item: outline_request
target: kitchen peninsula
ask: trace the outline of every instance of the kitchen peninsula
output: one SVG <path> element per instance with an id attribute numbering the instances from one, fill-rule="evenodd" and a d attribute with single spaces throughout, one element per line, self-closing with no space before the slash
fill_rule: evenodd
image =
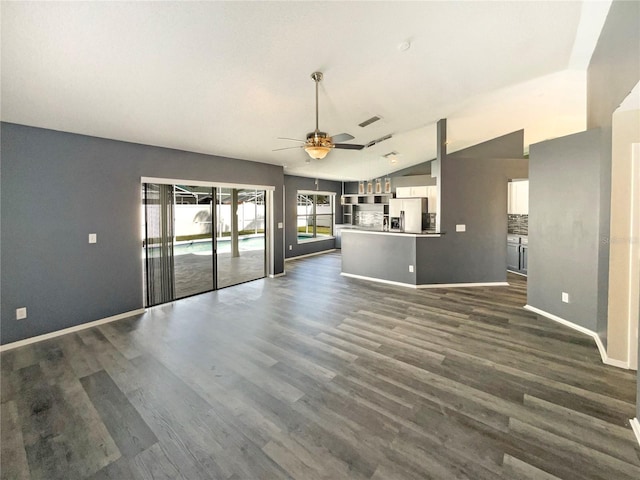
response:
<path id="1" fill-rule="evenodd" d="M 389 232 L 361 229 L 353 229 L 347 228 L 342 230 L 342 275 L 352 277 L 416 287 L 430 280 L 425 275 L 433 263 L 424 261 L 432 252 L 438 250 L 433 242 L 438 242 L 442 234 L 438 233 L 415 233 Z"/>

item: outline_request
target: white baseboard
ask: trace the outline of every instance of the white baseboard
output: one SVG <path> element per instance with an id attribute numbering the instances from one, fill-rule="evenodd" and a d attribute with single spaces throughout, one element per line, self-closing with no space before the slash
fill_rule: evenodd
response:
<path id="1" fill-rule="evenodd" d="M 341 275 L 346 277 L 393 285 L 416 289 L 441 288 L 479 287 L 494 286 L 508 286 L 508 282 L 473 283 L 463 283 L 441 284 L 421 284 L 419 285 L 393 281 L 372 277 L 364 276 L 342 272 Z"/>
<path id="2" fill-rule="evenodd" d="M 109 317 L 86 323 L 49 333 L 2 345 L 0 345 L 0 352 L 6 351 L 60 336 L 90 328 L 126 318 L 135 315 L 141 314 L 145 312 L 145 308 L 142 308 Z"/>
<path id="3" fill-rule="evenodd" d="M 341 276 L 357 279 L 375 282 L 378 283 L 382 283 L 391 285 L 412 288 L 417 288 L 417 286 L 413 284 L 409 284 L 400 282 L 392 281 L 371 277 L 364 276 L 353 274 L 341 272 Z"/>
<path id="4" fill-rule="evenodd" d="M 637 418 L 630 419 L 630 424 L 633 431 L 639 444 L 640 444 L 640 422 L 638 418 L 636 417 Z"/>
<path id="5" fill-rule="evenodd" d="M 300 255 L 293 257 L 285 258 L 285 262 L 292 260 L 295 260 L 308 257 L 319 255 L 332 252 L 334 252 L 338 249 L 332 248 L 334 249 L 330 249 L 317 252 L 310 253 L 308 254 Z"/>
<path id="6" fill-rule="evenodd" d="M 603 363 L 620 368 L 629 370 L 631 368 L 630 364 L 627 360 L 627 362 L 615 359 L 609 358 L 605 351 L 605 358 L 603 358 Z"/>
<path id="7" fill-rule="evenodd" d="M 286 275 L 286 272 L 282 271 L 284 272 L 282 272 L 278 274 L 271 274 L 270 273 L 269 278 L 276 278 L 281 277 Z"/>
<path id="8" fill-rule="evenodd" d="M 509 282 L 480 282 L 476 283 L 462 283 L 440 284 L 426 284 L 418 285 L 415 287 L 419 289 L 432 288 L 452 288 L 475 287 L 486 287 L 505 286 L 509 286 Z"/>
<path id="9" fill-rule="evenodd" d="M 520 276 L 527 277 L 527 274 L 525 274 L 520 272 L 514 271 L 507 269 L 508 272 L 511 273 L 515 274 Z"/>
<path id="10" fill-rule="evenodd" d="M 525 305 L 523 308 L 538 314 L 544 317 L 592 337 L 597 345 L 603 363 L 612 366 L 625 369 L 630 369 L 630 363 L 610 358 L 609 358 L 605 348 L 598 334 L 591 330 L 564 319 L 555 315 L 529 305 Z"/>

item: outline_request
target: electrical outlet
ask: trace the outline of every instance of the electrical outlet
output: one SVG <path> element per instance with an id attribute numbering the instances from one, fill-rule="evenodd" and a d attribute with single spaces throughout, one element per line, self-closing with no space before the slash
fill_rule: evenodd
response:
<path id="1" fill-rule="evenodd" d="M 289 245 L 289 249 L 291 252 L 292 248 L 292 245 Z"/>
<path id="2" fill-rule="evenodd" d="M 456 224 L 456 232 L 465 232 L 466 230 L 466 224 Z"/>
<path id="3" fill-rule="evenodd" d="M 16 308 L 16 319 L 19 320 L 26 319 L 27 317 L 27 309 L 26 307 Z"/>
<path id="4" fill-rule="evenodd" d="M 414 272 L 414 267 L 413 265 L 409 265 L 409 272 L 412 273 Z"/>
<path id="5" fill-rule="evenodd" d="M 88 241 L 90 244 L 94 244 L 97 243 L 97 234 L 95 233 L 90 233 L 88 236 Z"/>
<path id="6" fill-rule="evenodd" d="M 569 298 L 569 294 L 566 292 L 562 292 L 562 302 L 567 303 L 571 302 L 570 301 Z"/>

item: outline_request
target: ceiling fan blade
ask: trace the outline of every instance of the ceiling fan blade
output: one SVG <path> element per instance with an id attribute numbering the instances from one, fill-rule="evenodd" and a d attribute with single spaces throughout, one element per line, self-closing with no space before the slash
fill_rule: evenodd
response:
<path id="1" fill-rule="evenodd" d="M 336 135 L 332 136 L 332 141 L 335 142 L 342 142 L 349 141 L 355 138 L 355 137 L 347 133 L 341 133 Z"/>
<path id="2" fill-rule="evenodd" d="M 287 140 L 301 142 L 301 143 L 305 143 L 305 141 L 303 140 L 296 139 L 285 137 L 277 137 L 277 139 Z"/>
<path id="3" fill-rule="evenodd" d="M 288 147 L 280 148 L 272 150 L 273 151 L 279 151 L 283 150 L 292 149 L 303 148 L 303 145 L 299 146 Z"/>
<path id="4" fill-rule="evenodd" d="M 364 147 L 364 145 L 352 144 L 341 143 L 337 144 L 334 144 L 334 148 L 339 149 L 341 149 L 362 150 Z"/>

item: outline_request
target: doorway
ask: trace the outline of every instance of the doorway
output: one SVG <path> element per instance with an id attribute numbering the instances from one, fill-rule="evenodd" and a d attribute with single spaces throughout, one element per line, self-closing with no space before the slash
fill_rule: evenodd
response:
<path id="1" fill-rule="evenodd" d="M 261 278 L 266 277 L 267 255 L 267 191 L 254 188 L 178 184 L 142 183 L 142 203 L 144 212 L 143 251 L 145 306 L 152 306 Z"/>

